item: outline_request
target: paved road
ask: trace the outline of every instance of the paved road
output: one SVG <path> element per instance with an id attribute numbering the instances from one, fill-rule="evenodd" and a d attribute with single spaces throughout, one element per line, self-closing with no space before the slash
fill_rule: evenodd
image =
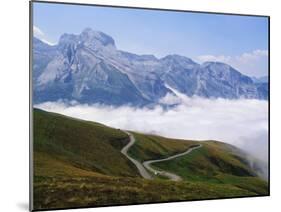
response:
<path id="1" fill-rule="evenodd" d="M 121 153 L 125 155 L 132 163 L 134 163 L 138 170 L 141 176 L 146 179 L 154 179 L 151 176 L 140 162 L 134 159 L 128 155 L 128 151 L 131 146 L 135 143 L 135 138 L 130 132 L 124 131 L 127 135 L 128 133 L 129 139 L 130 137 L 130 142 L 124 147 L 123 148 L 121 151 Z"/>
<path id="2" fill-rule="evenodd" d="M 150 165 L 153 163 L 161 162 L 171 160 L 176 158 L 179 157 L 186 155 L 190 153 L 194 150 L 202 147 L 202 145 L 200 144 L 197 146 L 195 146 L 190 148 L 186 151 L 182 153 L 177 154 L 163 159 L 151 160 L 143 162 L 143 165 L 144 167 L 152 172 L 157 175 L 161 175 L 169 178 L 174 181 L 178 181 L 182 180 L 181 177 L 175 174 L 165 171 L 160 171 L 153 168 Z"/>
<path id="3" fill-rule="evenodd" d="M 188 154 L 194 150 L 202 147 L 202 145 L 200 144 L 196 146 L 190 148 L 186 151 L 182 153 L 177 154 L 163 159 L 159 159 L 146 161 L 141 164 L 140 162 L 134 159 L 128 155 L 128 151 L 133 144 L 134 146 L 135 141 L 135 137 L 130 132 L 126 131 L 123 131 L 129 136 L 130 140 L 130 141 L 121 151 L 121 153 L 125 155 L 132 163 L 134 163 L 138 170 L 141 176 L 146 179 L 153 179 L 153 177 L 146 171 L 148 170 L 157 175 L 161 175 L 169 178 L 174 181 L 178 181 L 182 180 L 181 177 L 175 174 L 165 171 L 160 171 L 153 168 L 150 165 L 153 163 L 161 162 L 171 160 Z"/>

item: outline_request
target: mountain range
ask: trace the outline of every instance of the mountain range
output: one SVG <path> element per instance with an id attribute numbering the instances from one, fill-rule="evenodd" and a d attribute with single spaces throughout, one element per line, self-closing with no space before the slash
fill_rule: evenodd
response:
<path id="1" fill-rule="evenodd" d="M 119 50 L 116 48 L 114 39 L 105 33 L 86 28 L 81 34 L 77 35 L 65 33 L 61 36 L 57 45 L 51 46 L 34 37 L 33 42 L 33 100 L 35 104 L 48 101 L 56 101 L 60 100 L 73 101 L 90 104 L 97 103 L 109 105 L 125 105 L 142 106 L 152 104 L 159 104 L 164 97 L 168 95 L 176 96 L 177 92 L 182 93 L 188 96 L 198 96 L 206 98 L 247 99 L 268 99 L 268 84 L 267 77 L 262 79 L 252 78 L 241 73 L 229 65 L 218 62 L 206 62 L 202 64 L 198 64 L 189 58 L 175 54 L 166 56 L 162 58 L 157 58 L 153 55 L 139 55 Z"/>

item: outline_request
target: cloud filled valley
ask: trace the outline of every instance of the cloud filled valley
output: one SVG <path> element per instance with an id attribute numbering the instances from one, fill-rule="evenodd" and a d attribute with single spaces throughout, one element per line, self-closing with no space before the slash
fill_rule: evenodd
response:
<path id="1" fill-rule="evenodd" d="M 176 101 L 178 105 L 169 109 L 164 109 L 159 105 L 152 108 L 138 108 L 127 106 L 114 107 L 96 104 L 92 105 L 74 103 L 70 104 L 62 101 L 54 102 L 46 102 L 34 106 L 37 108 L 58 113 L 73 117 L 102 123 L 109 126 L 117 128 L 155 134 L 167 137 L 185 139 L 208 140 L 216 140 L 232 144 L 242 149 L 264 163 L 267 163 L 268 153 L 268 102 L 263 100 L 249 100 L 241 99 L 237 100 L 217 99 L 208 99 L 197 97 L 191 97 L 181 96 L 181 98 L 167 96 L 161 101 Z"/>

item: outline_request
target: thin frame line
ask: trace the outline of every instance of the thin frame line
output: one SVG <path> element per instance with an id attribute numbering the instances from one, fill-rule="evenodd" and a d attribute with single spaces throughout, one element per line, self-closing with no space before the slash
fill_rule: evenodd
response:
<path id="1" fill-rule="evenodd" d="M 29 210 L 32 211 L 34 207 L 33 196 L 34 192 L 33 185 L 34 180 L 33 177 L 33 151 L 33 122 L 33 85 L 32 80 L 33 68 L 33 55 L 32 51 L 33 47 L 33 3 L 31 0 L 29 3 L 29 24 L 30 22 L 29 29 L 29 152 L 29 202 Z"/>
<path id="2" fill-rule="evenodd" d="M 181 12 L 198 13 L 209 14 L 224 15 L 243 16 L 256 17 L 260 17 L 267 18 L 271 16 L 267 15 L 262 15 L 252 14 L 248 14 L 221 12 L 202 11 L 190 10 L 171 9 L 165 8 L 160 8 L 133 6 L 112 5 L 99 4 L 83 3 L 65 2 L 53 1 L 35 0 L 31 0 L 31 2 L 36 3 L 58 4 L 71 5 L 89 6 L 104 7 L 117 8 L 130 9 L 134 9 L 158 11 L 162 11 Z"/>

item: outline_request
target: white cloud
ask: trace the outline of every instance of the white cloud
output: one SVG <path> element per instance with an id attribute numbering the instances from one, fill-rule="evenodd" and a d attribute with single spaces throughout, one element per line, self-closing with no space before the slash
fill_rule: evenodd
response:
<path id="1" fill-rule="evenodd" d="M 219 55 L 202 55 L 197 58 L 200 62 L 213 61 L 223 62 L 228 64 L 232 66 L 241 72 L 249 76 L 254 76 L 259 77 L 268 75 L 268 51 L 266 50 L 262 50 L 258 49 L 248 53 L 244 53 L 240 55 L 235 56 Z"/>
<path id="2" fill-rule="evenodd" d="M 159 100 L 159 104 L 160 103 L 167 105 L 172 105 L 179 104 L 181 103 L 181 99 L 179 98 L 175 95 L 171 93 L 167 93 L 166 96 L 165 96 Z"/>
<path id="3" fill-rule="evenodd" d="M 186 139 L 210 140 L 211 139 L 226 142 L 237 146 L 252 154 L 263 161 L 267 161 L 267 157 L 268 141 L 267 137 L 268 133 L 268 114 L 267 112 L 268 102 L 260 100 L 235 100 L 217 99 L 213 100 L 196 97 L 185 97 L 180 105 L 168 110 L 164 110 L 160 105 L 152 109 L 146 108 L 135 108 L 127 106 L 118 107 L 95 105 L 82 105 L 76 104 L 70 106 L 61 102 L 49 102 L 36 105 L 36 107 L 49 111 L 55 112 L 82 119 L 98 122 L 117 128 L 139 131 L 140 132 L 157 134 L 168 137 Z"/>
<path id="4" fill-rule="evenodd" d="M 216 61 L 221 62 L 229 62 L 231 58 L 230 56 L 226 56 L 222 55 L 218 56 L 210 55 L 202 55 L 197 57 L 199 58 L 198 59 L 202 62 L 213 61 L 218 62 Z"/>
<path id="5" fill-rule="evenodd" d="M 46 37 L 47 37 L 43 31 L 38 27 L 34 25 L 33 28 L 33 35 L 37 38 L 46 43 L 50 45 L 55 45 L 55 43 L 49 41 Z"/>
<path id="6" fill-rule="evenodd" d="M 189 97 L 185 96 L 173 97 L 168 96 L 166 99 L 169 103 L 182 102 L 177 106 L 167 110 L 159 106 L 152 108 L 136 108 L 127 106 L 115 107 L 112 106 L 79 104 L 75 102 L 71 104 L 66 104 L 62 102 L 48 102 L 37 105 L 35 107 L 50 111 L 81 119 L 98 122 L 112 127 L 152 134 L 156 134 L 172 138 L 202 140 L 216 140 L 228 143 L 237 146 L 255 157 L 248 157 L 249 163 L 255 161 L 255 168 L 259 167 L 257 171 L 263 178 L 267 179 L 268 171 L 267 160 L 268 162 L 268 102 L 261 100 L 244 100 L 208 99 L 197 97 Z"/>

